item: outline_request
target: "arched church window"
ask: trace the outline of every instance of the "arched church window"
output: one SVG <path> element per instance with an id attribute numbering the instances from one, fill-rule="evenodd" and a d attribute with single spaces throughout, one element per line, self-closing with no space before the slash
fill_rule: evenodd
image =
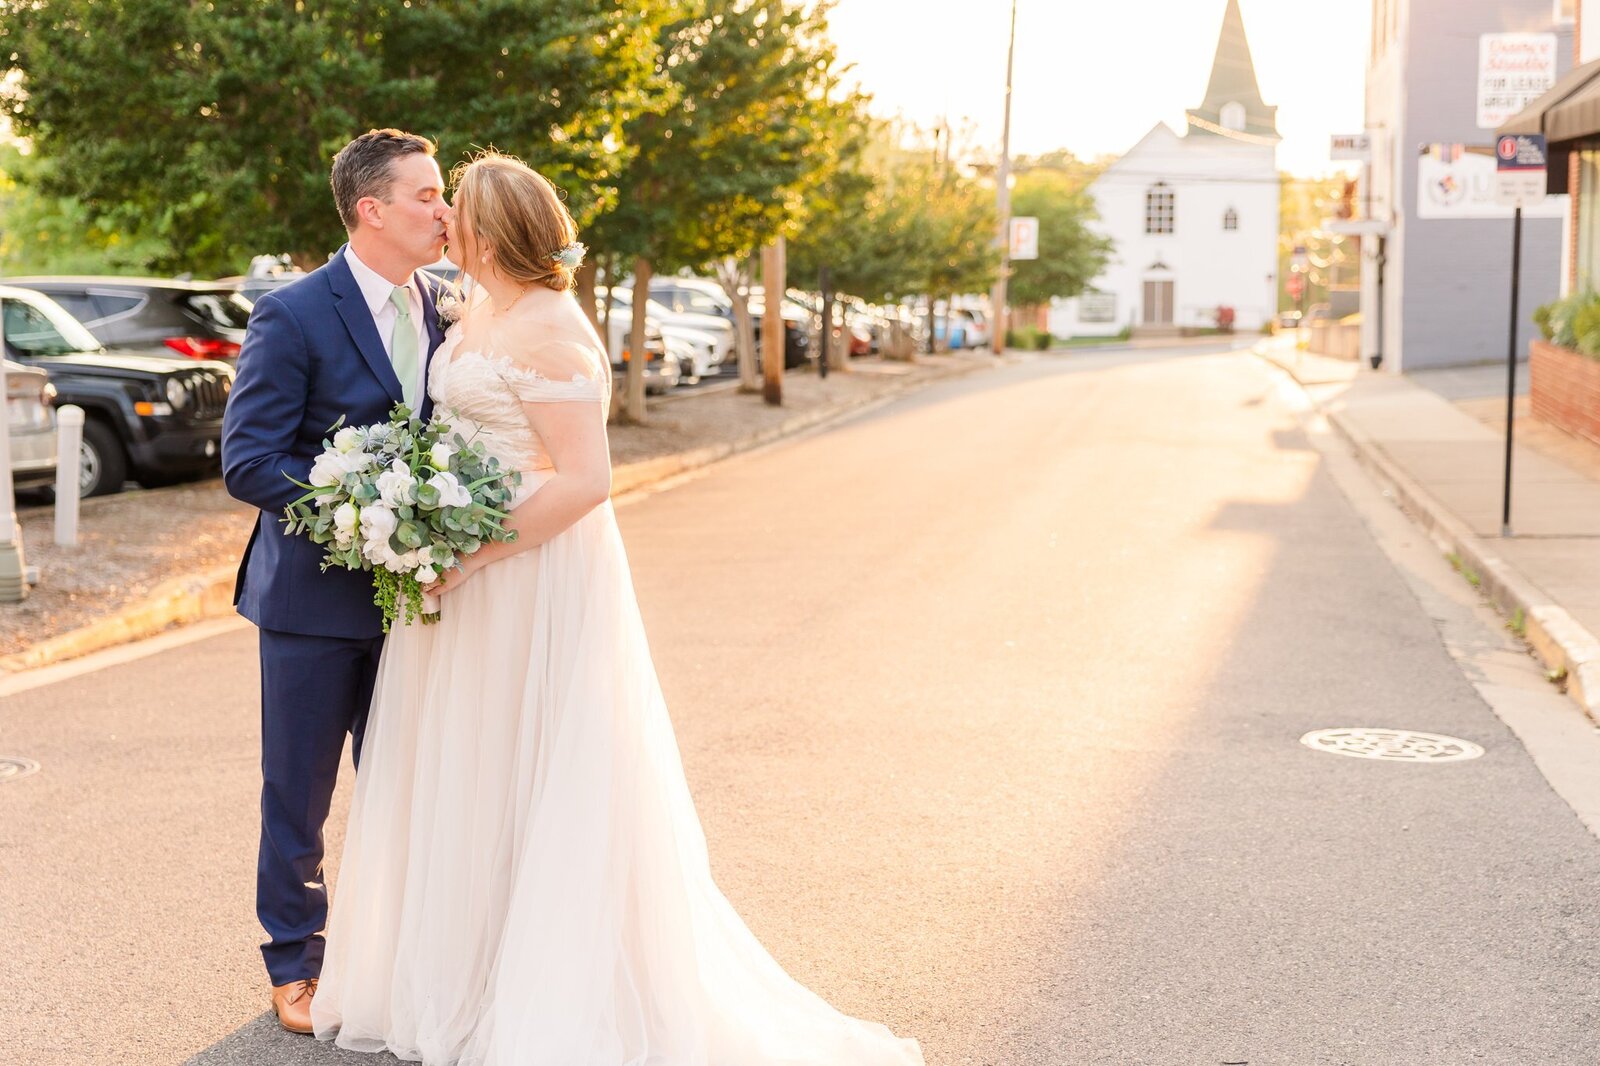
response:
<path id="1" fill-rule="evenodd" d="M 1225 212 L 1223 220 L 1223 229 L 1226 231 L 1237 231 L 1239 227 L 1239 217 L 1236 208 L 1229 207 Z"/>
<path id="2" fill-rule="evenodd" d="M 1227 129 L 1237 131 L 1244 131 L 1246 127 L 1247 113 L 1243 104 L 1236 102 L 1229 102 L 1222 107 L 1220 113 L 1221 125 Z"/>
<path id="3" fill-rule="evenodd" d="M 1170 234 L 1174 233 L 1175 213 L 1175 199 L 1173 189 L 1164 182 L 1158 182 L 1147 191 L 1146 202 L 1146 234 Z"/>

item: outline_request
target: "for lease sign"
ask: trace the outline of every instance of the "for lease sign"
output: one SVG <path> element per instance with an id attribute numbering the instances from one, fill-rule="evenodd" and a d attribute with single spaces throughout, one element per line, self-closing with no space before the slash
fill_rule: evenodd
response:
<path id="1" fill-rule="evenodd" d="M 1557 77 L 1557 36 L 1549 33 L 1498 33 L 1481 35 L 1477 106 L 1477 121 L 1479 128 L 1494 130 L 1552 87 Z"/>

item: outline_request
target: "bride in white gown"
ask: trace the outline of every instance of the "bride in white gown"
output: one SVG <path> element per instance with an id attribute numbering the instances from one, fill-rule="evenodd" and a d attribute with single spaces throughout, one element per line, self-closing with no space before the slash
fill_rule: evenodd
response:
<path id="1" fill-rule="evenodd" d="M 459 170 L 450 239 L 458 261 L 476 268 L 479 295 L 433 357 L 428 384 L 438 410 L 525 477 L 512 520 L 518 541 L 484 548 L 444 583 L 439 624 L 396 626 L 383 651 L 312 1014 L 316 1036 L 359 1051 L 389 1050 L 405 1060 L 476 1066 L 904 1066 L 924 1062 L 917 1043 L 840 1013 L 788 976 L 761 946 L 716 887 L 648 647 L 612 506 L 605 423 L 611 381 L 602 346 L 569 290 L 575 234 L 572 222 L 550 183 L 516 160 L 490 153 Z"/>

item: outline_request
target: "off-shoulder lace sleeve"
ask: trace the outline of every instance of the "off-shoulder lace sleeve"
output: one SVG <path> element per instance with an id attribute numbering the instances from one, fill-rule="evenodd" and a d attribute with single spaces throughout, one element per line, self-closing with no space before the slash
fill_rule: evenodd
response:
<path id="1" fill-rule="evenodd" d="M 501 351 L 505 359 L 495 361 L 505 382 L 518 399 L 527 402 L 605 401 L 608 387 L 608 370 L 604 358 L 592 345 L 577 340 L 548 340 Z"/>

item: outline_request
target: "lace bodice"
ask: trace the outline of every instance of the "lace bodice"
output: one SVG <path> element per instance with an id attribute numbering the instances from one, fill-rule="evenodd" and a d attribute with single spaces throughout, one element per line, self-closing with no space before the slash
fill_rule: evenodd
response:
<path id="1" fill-rule="evenodd" d="M 604 418 L 610 392 L 609 363 L 593 330 L 572 296 L 535 288 L 503 313 L 495 314 L 478 289 L 478 299 L 469 299 L 461 320 L 453 324 L 429 363 L 429 392 L 438 414 L 451 422 L 464 436 L 484 441 L 490 453 L 510 467 L 525 472 L 551 469 L 551 462 L 522 404 L 529 402 L 587 402 L 595 404 L 598 416 Z"/>

